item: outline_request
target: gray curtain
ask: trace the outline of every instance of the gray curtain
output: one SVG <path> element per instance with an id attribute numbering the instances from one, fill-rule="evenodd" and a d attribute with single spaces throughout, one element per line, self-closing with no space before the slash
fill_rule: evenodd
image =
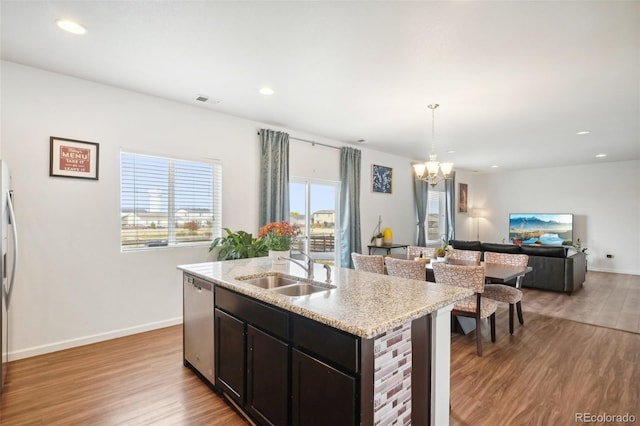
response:
<path id="1" fill-rule="evenodd" d="M 261 151 L 260 176 L 259 221 L 260 228 L 269 222 L 289 220 L 289 137 L 287 133 L 264 129 L 260 129 Z"/>
<path id="2" fill-rule="evenodd" d="M 341 267 L 346 268 L 348 267 L 352 268 L 351 257 L 352 252 L 361 253 L 360 199 L 361 154 L 359 149 L 348 148 L 341 148 L 340 171 L 341 184 L 339 225 L 340 233 L 339 242 Z"/>
<path id="3" fill-rule="evenodd" d="M 445 225 L 447 241 L 455 240 L 455 172 L 452 171 L 451 178 L 445 180 L 445 188 L 446 210 Z"/>
<path id="4" fill-rule="evenodd" d="M 426 246 L 426 236 L 425 227 L 426 213 L 428 202 L 428 190 L 429 184 L 425 181 L 414 179 L 414 191 L 417 214 L 417 226 L 418 228 L 416 244 L 418 246 Z"/>

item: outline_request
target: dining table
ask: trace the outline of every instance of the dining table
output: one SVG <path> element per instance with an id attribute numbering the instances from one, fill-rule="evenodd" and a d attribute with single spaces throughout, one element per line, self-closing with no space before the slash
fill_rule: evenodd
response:
<path id="1" fill-rule="evenodd" d="M 520 281 L 523 276 L 532 271 L 532 267 L 528 266 L 523 268 L 516 266 L 481 262 L 479 263 L 485 267 L 485 279 L 494 283 L 502 283 L 519 278 L 516 287 L 520 289 Z M 435 282 L 435 279 L 433 275 L 433 263 L 440 262 L 437 260 L 433 260 L 426 264 L 427 274 L 427 281 Z M 467 266 L 471 266 L 478 265 L 478 263 L 472 261 L 451 259 L 445 261 L 446 263 Z"/>

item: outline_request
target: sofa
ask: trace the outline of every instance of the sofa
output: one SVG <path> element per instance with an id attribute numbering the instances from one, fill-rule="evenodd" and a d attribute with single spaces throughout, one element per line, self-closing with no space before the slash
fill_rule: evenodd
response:
<path id="1" fill-rule="evenodd" d="M 523 287 L 562 292 L 570 294 L 582 286 L 586 276 L 586 253 L 578 252 L 572 247 L 560 246 L 523 245 L 492 243 L 477 241 L 452 240 L 450 243 L 454 249 L 482 251 L 484 258 L 484 252 L 527 254 L 529 258 L 528 264 L 533 270 L 526 274 L 521 282 Z"/>

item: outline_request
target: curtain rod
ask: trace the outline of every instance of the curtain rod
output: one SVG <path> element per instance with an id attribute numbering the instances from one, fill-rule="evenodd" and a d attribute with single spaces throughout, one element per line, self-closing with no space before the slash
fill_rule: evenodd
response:
<path id="1" fill-rule="evenodd" d="M 311 144 L 313 146 L 317 145 L 329 148 L 340 150 L 341 148 L 326 144 L 310 140 L 289 136 L 289 139 L 303 142 Z M 258 130 L 257 134 L 260 135 L 260 133 Z"/>

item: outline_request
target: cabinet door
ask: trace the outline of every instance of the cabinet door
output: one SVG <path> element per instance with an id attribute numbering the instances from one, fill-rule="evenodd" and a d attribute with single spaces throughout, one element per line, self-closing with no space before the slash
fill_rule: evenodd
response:
<path id="1" fill-rule="evenodd" d="M 288 367 L 289 355 L 289 345 L 251 326 L 247 326 L 247 409 L 261 424 L 270 425 L 288 425 L 289 379 Z"/>
<path id="2" fill-rule="evenodd" d="M 292 349 L 292 425 L 319 426 L 355 425 L 357 413 L 356 388 L 356 379 L 339 371 L 328 365 L 296 349 Z"/>
<path id="3" fill-rule="evenodd" d="M 240 320 L 215 308 L 215 354 L 216 364 L 215 368 L 216 376 L 216 385 L 225 392 L 240 405 L 244 405 L 245 389 L 245 323 Z"/>

